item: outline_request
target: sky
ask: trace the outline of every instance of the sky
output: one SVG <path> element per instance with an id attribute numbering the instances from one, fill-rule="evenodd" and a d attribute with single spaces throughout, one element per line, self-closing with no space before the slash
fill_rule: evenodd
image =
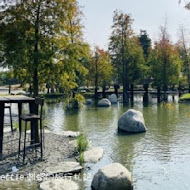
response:
<path id="1" fill-rule="evenodd" d="M 85 27 L 84 32 L 84 36 L 87 41 L 93 46 L 97 45 L 102 48 L 107 49 L 108 45 L 108 40 L 111 33 L 111 26 L 113 23 L 113 13 L 116 9 L 121 10 L 125 13 L 130 14 L 134 21 L 132 26 L 136 34 L 140 34 L 140 29 L 147 30 L 147 32 L 153 41 L 157 40 L 159 36 L 159 30 L 161 25 L 164 25 L 166 19 L 169 34 L 172 41 L 174 44 L 179 38 L 179 29 L 182 25 L 187 31 L 190 30 L 190 10 L 185 10 L 183 1 L 180 5 L 177 0 L 78 0 L 83 12 L 84 16 L 83 23 Z"/>

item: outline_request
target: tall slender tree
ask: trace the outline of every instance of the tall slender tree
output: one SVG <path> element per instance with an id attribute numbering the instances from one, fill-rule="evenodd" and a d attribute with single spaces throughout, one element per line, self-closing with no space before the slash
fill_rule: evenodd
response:
<path id="1" fill-rule="evenodd" d="M 181 28 L 180 31 L 180 39 L 176 45 L 177 48 L 180 55 L 180 57 L 183 63 L 182 66 L 182 72 L 185 79 L 186 85 L 188 85 L 189 93 L 190 91 L 190 56 L 189 43 L 188 45 L 189 41 L 187 38 L 187 36 L 184 28 Z"/>
<path id="2" fill-rule="evenodd" d="M 113 64 L 115 69 L 115 73 L 117 73 L 117 80 L 122 83 L 123 87 L 123 102 L 128 104 L 129 98 L 128 92 L 129 88 L 129 84 L 133 85 L 137 80 L 141 78 L 143 70 L 145 66 L 142 47 L 141 47 L 138 39 L 134 34 L 131 26 L 133 21 L 130 15 L 124 13 L 120 11 L 115 11 L 114 14 L 112 30 L 112 34 L 111 34 L 109 46 L 109 50 Z"/>
<path id="3" fill-rule="evenodd" d="M 126 14 L 121 11 L 115 10 L 113 18 L 112 33 L 110 37 L 109 50 L 113 64 L 115 67 L 117 75 L 116 78 L 118 82 L 122 81 L 123 89 L 123 102 L 126 103 L 128 102 L 128 92 L 127 94 L 129 84 L 127 80 L 128 79 L 127 75 L 127 71 L 128 69 L 126 50 L 128 47 L 127 45 L 129 40 L 133 35 L 133 31 L 131 26 L 133 21 L 133 20 L 130 15 Z M 122 76 L 122 78 L 119 77 Z"/>
<path id="4" fill-rule="evenodd" d="M 158 89 L 158 94 L 159 94 L 161 87 L 164 91 L 164 99 L 166 99 L 166 91 L 169 85 L 173 85 L 178 84 L 181 66 L 181 61 L 177 50 L 174 45 L 170 42 L 168 35 L 166 26 L 165 26 L 161 28 L 161 36 L 159 41 L 154 43 L 154 48 L 151 52 L 149 60 L 149 63 L 151 68 L 151 72 L 154 84 Z"/>
<path id="5" fill-rule="evenodd" d="M 143 85 L 145 92 L 144 96 L 144 100 L 145 102 L 148 101 L 148 90 L 150 78 L 150 72 L 148 63 L 148 59 L 151 49 L 151 40 L 148 35 L 146 31 L 147 30 L 141 30 L 140 33 L 139 38 L 138 36 L 141 47 L 142 45 L 144 57 L 146 65 L 146 71 L 144 75 Z"/>

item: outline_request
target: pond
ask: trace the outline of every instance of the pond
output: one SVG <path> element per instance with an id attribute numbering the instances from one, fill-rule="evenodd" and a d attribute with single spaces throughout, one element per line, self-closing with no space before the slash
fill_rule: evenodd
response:
<path id="1" fill-rule="evenodd" d="M 86 107 L 79 110 L 67 110 L 65 111 L 63 102 L 59 101 L 51 102 L 46 102 L 44 109 L 45 124 L 53 131 L 69 130 L 76 131 L 82 131 L 92 143 L 93 146 L 99 146 L 104 148 L 104 156 L 98 164 L 92 166 L 90 172 L 92 176 L 100 167 L 113 162 L 118 162 L 122 164 L 132 172 L 134 183 L 134 190 L 180 190 L 187 190 L 190 185 L 190 134 L 190 108 L 189 104 L 177 104 L 178 97 L 170 97 L 170 101 L 173 102 L 170 107 L 167 107 L 162 104 L 157 104 L 154 98 L 151 99 L 149 105 L 143 106 L 142 100 L 142 96 L 136 96 L 134 100 L 134 106 L 124 107 L 121 105 L 114 105 L 109 108 L 98 108 L 94 106 Z M 147 132 L 142 134 L 132 135 L 118 135 L 117 130 L 117 125 L 118 119 L 128 108 L 132 108 L 142 112 L 144 116 L 147 127 Z M 84 185 L 86 190 L 89 189 L 90 182 L 86 182 Z"/>

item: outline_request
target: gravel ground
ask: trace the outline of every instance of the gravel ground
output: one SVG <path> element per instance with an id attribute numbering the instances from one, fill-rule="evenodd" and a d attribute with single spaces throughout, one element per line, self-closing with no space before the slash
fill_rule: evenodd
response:
<path id="1" fill-rule="evenodd" d="M 18 174 L 22 175 L 27 176 L 31 173 L 37 175 L 35 174 L 43 173 L 44 169 L 49 166 L 56 165 L 56 163 L 60 162 L 61 161 L 71 161 L 75 160 L 76 151 L 75 150 L 74 146 L 70 143 L 72 139 L 62 136 L 50 133 L 45 134 L 45 138 L 44 143 L 45 144 L 43 161 L 41 161 L 39 152 L 36 158 L 36 156 L 35 152 L 29 151 L 27 153 L 25 163 L 23 166 L 22 159 L 18 160 L 18 132 L 16 132 L 12 136 L 11 133 L 7 133 L 4 137 L 4 143 L 3 152 L 4 158 L 0 160 L 0 175 L 12 174 L 12 167 L 16 166 L 18 170 Z M 7 143 L 5 142 L 10 140 L 14 140 L 14 141 Z M 29 137 L 30 133 L 29 135 L 28 133 L 28 139 Z"/>

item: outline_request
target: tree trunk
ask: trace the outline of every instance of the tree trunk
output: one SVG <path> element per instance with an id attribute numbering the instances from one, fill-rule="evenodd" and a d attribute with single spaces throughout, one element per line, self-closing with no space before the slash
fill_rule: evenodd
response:
<path id="1" fill-rule="evenodd" d="M 125 94 L 125 99 L 123 103 L 127 105 L 128 103 L 129 105 L 129 96 L 128 92 L 129 90 L 129 86 L 127 82 L 125 82 L 124 87 L 125 85 L 125 90 L 124 88 Z"/>
<path id="2" fill-rule="evenodd" d="M 164 86 L 164 99 L 163 97 L 164 101 L 167 100 L 167 96 L 166 92 L 167 90 L 167 86 Z"/>
<path id="3" fill-rule="evenodd" d="M 132 83 L 130 88 L 131 92 L 131 102 L 135 101 L 134 100 L 134 85 Z"/>
<path id="4" fill-rule="evenodd" d="M 146 97 L 147 95 L 148 97 L 148 90 L 149 84 L 145 84 L 144 87 Z"/>
<path id="5" fill-rule="evenodd" d="M 52 95 L 55 91 L 53 87 L 51 87 L 51 93 Z"/>
<path id="6" fill-rule="evenodd" d="M 128 96 L 128 88 L 127 73 L 127 64 L 126 60 L 125 51 L 126 37 L 124 33 L 124 21 L 122 21 L 122 50 L 121 48 L 122 56 L 123 72 L 122 81 L 123 79 L 122 83 L 123 81 L 123 104 L 127 104 L 129 103 Z"/>
<path id="7" fill-rule="evenodd" d="M 178 89 L 179 95 L 179 97 L 183 94 L 182 91 L 181 85 L 180 84 Z"/>
<path id="8" fill-rule="evenodd" d="M 98 99 L 98 75 L 99 77 L 98 68 L 98 62 L 99 58 L 97 52 L 96 53 L 95 66 L 95 82 L 94 80 L 95 84 L 95 99 Z"/>
<path id="9" fill-rule="evenodd" d="M 114 90 L 117 97 L 118 97 L 118 94 L 119 84 L 114 84 Z"/>
<path id="10" fill-rule="evenodd" d="M 126 67 L 124 63 L 123 68 L 123 74 L 124 72 L 123 77 L 123 104 L 128 104 L 129 103 L 128 96 L 128 88 L 129 90 L 128 85 L 126 78 Z"/>
<path id="11" fill-rule="evenodd" d="M 159 104 L 161 101 L 161 90 L 159 86 L 157 89 L 157 100 Z"/>
<path id="12" fill-rule="evenodd" d="M 38 73 L 37 68 L 34 69 L 33 78 L 33 87 L 34 93 L 34 97 L 38 96 Z"/>
<path id="13" fill-rule="evenodd" d="M 30 83 L 29 87 L 30 97 L 32 94 L 32 87 Z"/>
<path id="14" fill-rule="evenodd" d="M 106 86 L 103 86 L 102 89 L 102 97 L 105 98 L 106 98 Z"/>
<path id="15" fill-rule="evenodd" d="M 118 89 L 116 87 L 115 90 L 114 90 L 117 97 L 118 97 Z"/>
<path id="16" fill-rule="evenodd" d="M 34 97 L 37 96 L 38 96 L 39 89 L 38 88 L 38 72 L 39 56 L 38 58 L 39 54 L 38 56 L 39 50 L 39 46 L 38 48 L 39 44 L 39 23 L 40 7 L 40 3 L 39 3 L 36 14 L 35 29 L 35 36 L 34 51 L 34 66 L 33 79 L 33 83 Z"/>
<path id="17" fill-rule="evenodd" d="M 147 105 L 148 101 L 148 88 L 149 84 L 144 84 L 144 90 L 145 92 L 143 97 L 143 101 L 144 105 Z"/>
<path id="18" fill-rule="evenodd" d="M 95 99 L 99 98 L 98 97 L 98 78 L 99 77 L 95 76 L 95 90 L 94 95 L 95 93 Z"/>
<path id="19" fill-rule="evenodd" d="M 11 94 L 11 81 L 9 81 L 9 94 Z"/>

